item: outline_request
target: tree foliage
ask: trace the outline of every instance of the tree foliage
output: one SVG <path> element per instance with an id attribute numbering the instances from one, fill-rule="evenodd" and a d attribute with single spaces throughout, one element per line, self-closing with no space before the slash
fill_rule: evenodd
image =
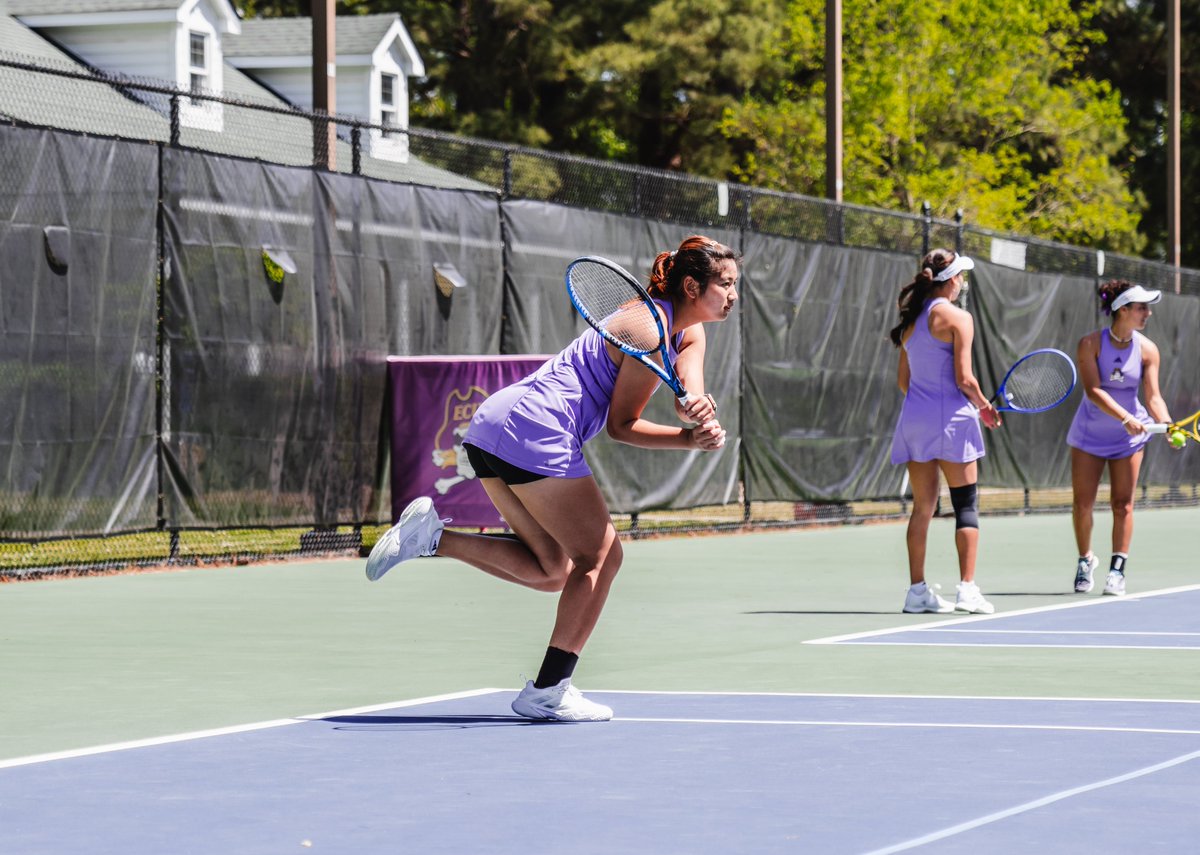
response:
<path id="1" fill-rule="evenodd" d="M 824 0 L 363 0 L 344 0 L 338 14 L 399 12 L 426 62 L 427 77 L 413 84 L 412 122 L 421 126 L 815 195 L 824 194 Z M 1138 163 L 1158 146 L 1146 131 L 1149 112 L 1129 107 L 1098 61 L 1113 44 L 1098 27 L 1125 26 L 1138 0 L 844 0 L 843 111 L 845 197 L 847 201 L 913 212 L 927 199 L 940 216 L 962 209 L 971 224 L 1136 254 L 1147 241 L 1137 228 L 1147 204 Z M 306 14 L 302 0 L 245 0 L 248 14 Z"/>
<path id="2" fill-rule="evenodd" d="M 944 217 L 962 208 L 969 223 L 1128 252 L 1140 249 L 1137 226 L 1142 204 L 1116 159 L 1126 140 L 1119 96 L 1107 83 L 1080 77 L 1074 69 L 1100 35 L 1088 28 L 1088 12 L 1072 10 L 1067 0 L 1050 0 L 1000 3 L 995 0 L 945 0 L 935 3 L 845 0 L 843 42 L 843 112 L 845 199 L 862 204 L 915 212 L 926 199 Z M 791 0 L 780 57 L 792 70 L 778 90 L 758 93 L 729 114 L 723 130 L 747 152 L 736 171 L 747 181 L 819 194 L 824 188 L 824 0 Z"/>

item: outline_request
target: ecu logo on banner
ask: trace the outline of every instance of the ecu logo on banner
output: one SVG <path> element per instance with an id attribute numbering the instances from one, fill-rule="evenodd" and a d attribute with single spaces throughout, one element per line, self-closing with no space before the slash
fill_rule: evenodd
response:
<path id="1" fill-rule="evenodd" d="M 444 415 L 433 440 L 432 461 L 434 466 L 441 470 L 450 470 L 434 482 L 434 488 L 438 495 L 444 495 L 457 484 L 476 478 L 475 473 L 468 460 L 462 441 L 475 411 L 490 394 L 479 386 L 471 386 L 467 390 L 453 389 L 448 393 L 444 402 Z"/>

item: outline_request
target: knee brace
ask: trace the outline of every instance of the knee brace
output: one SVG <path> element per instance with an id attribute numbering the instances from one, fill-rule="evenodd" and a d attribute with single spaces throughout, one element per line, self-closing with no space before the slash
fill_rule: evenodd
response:
<path id="1" fill-rule="evenodd" d="M 973 484 L 950 488 L 950 496 L 956 522 L 956 529 L 969 528 L 978 529 L 978 502 L 977 485 Z"/>

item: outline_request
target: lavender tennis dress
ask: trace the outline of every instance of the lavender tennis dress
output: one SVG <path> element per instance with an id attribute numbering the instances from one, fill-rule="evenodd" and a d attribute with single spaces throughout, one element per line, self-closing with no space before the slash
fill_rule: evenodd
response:
<path id="1" fill-rule="evenodd" d="M 1151 434 L 1129 435 L 1120 421 L 1103 412 L 1085 394 L 1076 412 L 1067 436 L 1067 445 L 1098 457 L 1108 459 L 1118 459 L 1128 457 L 1140 450 L 1151 438 Z M 1142 337 L 1137 331 L 1133 331 L 1133 340 L 1127 349 L 1119 349 L 1112 343 L 1110 333 L 1106 330 L 1101 332 L 1098 364 L 1102 388 L 1124 409 L 1144 424 L 1151 422 L 1148 412 L 1137 397 L 1143 372 Z"/>
<path id="2" fill-rule="evenodd" d="M 930 311 L 937 304 L 948 301 L 943 297 L 929 302 L 915 322 L 913 332 L 904 344 L 910 370 L 909 387 L 904 399 L 892 442 L 891 459 L 893 464 L 939 460 L 964 463 L 983 457 L 985 452 L 978 412 L 957 386 L 953 361 L 953 344 L 937 340 L 929 330 Z"/>
<path id="3" fill-rule="evenodd" d="M 590 475 L 591 471 L 583 456 L 583 445 L 603 429 L 606 423 L 618 369 L 607 353 L 604 340 L 590 327 L 562 351 L 529 376 L 489 396 L 477 410 L 463 440 L 522 469 L 552 477 L 573 478 Z M 666 313 L 668 330 L 673 322 L 673 307 L 669 301 L 655 300 Z M 675 341 L 668 340 L 668 356 L 673 361 L 676 355 Z"/>

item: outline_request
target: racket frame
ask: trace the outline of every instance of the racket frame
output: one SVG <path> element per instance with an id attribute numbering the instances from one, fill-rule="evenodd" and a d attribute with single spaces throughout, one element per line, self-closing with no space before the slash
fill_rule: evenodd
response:
<path id="1" fill-rule="evenodd" d="M 667 337 L 658 306 L 638 280 L 618 264 L 602 256 L 582 256 L 572 261 L 568 266 L 564 277 L 569 299 L 577 312 L 604 340 L 619 349 L 623 353 L 636 359 L 653 372 L 672 390 L 680 404 L 686 406 L 691 397 L 678 377 L 668 356 Z M 659 345 L 652 351 L 639 351 L 623 343 L 602 326 L 601 319 L 595 318 L 580 301 L 572 284 L 572 273 L 578 264 L 598 264 L 619 275 L 651 312 L 659 331 Z M 652 353 L 660 354 L 663 362 L 662 367 L 649 358 Z"/>
<path id="2" fill-rule="evenodd" d="M 1078 374 L 1074 361 L 1064 352 L 1055 348 L 1040 348 L 1023 355 L 1010 366 L 991 401 L 997 410 L 1030 414 L 1044 412 L 1060 405 L 1071 395 L 1078 381 Z M 1029 409 L 1010 405 L 1005 391 L 1007 383 L 1019 366 L 1030 358 L 1042 353 L 1053 353 L 1062 358 L 1071 369 L 1071 384 L 1064 394 L 1054 403 L 1045 406 Z"/>
<path id="3" fill-rule="evenodd" d="M 1146 425 L 1147 432 L 1153 434 L 1169 434 L 1179 430 L 1194 440 L 1200 443 L 1200 410 L 1183 419 L 1172 423 L 1153 423 Z"/>

